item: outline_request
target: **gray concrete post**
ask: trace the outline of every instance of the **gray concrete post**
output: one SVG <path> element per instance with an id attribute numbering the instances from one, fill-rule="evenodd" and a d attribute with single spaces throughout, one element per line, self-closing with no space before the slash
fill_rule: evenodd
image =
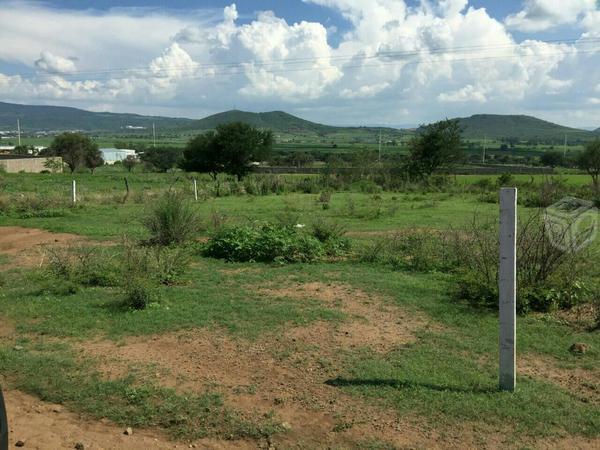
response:
<path id="1" fill-rule="evenodd" d="M 516 285 L 517 281 L 516 260 L 517 214 L 517 188 L 501 188 L 500 193 L 500 247 L 499 270 L 499 384 L 500 390 L 513 392 L 516 384 Z"/>
<path id="2" fill-rule="evenodd" d="M 76 204 L 77 199 L 76 196 L 76 181 L 74 180 L 72 180 L 72 203 L 75 204 Z"/>

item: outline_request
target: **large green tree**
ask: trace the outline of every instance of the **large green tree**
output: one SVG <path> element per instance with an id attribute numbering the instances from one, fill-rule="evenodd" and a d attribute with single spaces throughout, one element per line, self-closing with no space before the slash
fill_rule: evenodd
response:
<path id="1" fill-rule="evenodd" d="M 415 137 L 411 140 L 410 145 L 409 169 L 412 174 L 420 178 L 427 178 L 436 170 L 443 167 L 448 167 L 462 160 L 464 156 L 463 154 L 461 138 L 461 129 L 458 120 L 454 119 L 450 120 L 446 119 L 441 121 L 420 127 Z"/>
<path id="2" fill-rule="evenodd" d="M 99 165 L 104 164 L 97 144 L 87 136 L 80 133 L 65 132 L 55 137 L 51 145 L 44 153 L 53 156 L 60 156 L 64 162 L 69 168 L 72 173 L 79 168 L 83 166 L 89 167 L 92 170 Z"/>
<path id="3" fill-rule="evenodd" d="M 150 165 L 155 169 L 161 172 L 166 172 L 176 166 L 180 162 L 182 155 L 182 149 L 174 147 L 150 147 L 143 150 L 140 155 L 141 160 Z"/>
<path id="4" fill-rule="evenodd" d="M 180 165 L 183 170 L 196 172 L 209 173 L 214 180 L 216 180 L 218 173 L 224 171 L 225 164 L 221 150 L 217 147 L 217 143 L 214 132 L 210 131 L 196 136 L 189 141 L 183 153 L 183 158 Z"/>
<path id="5" fill-rule="evenodd" d="M 586 171 L 592 178 L 593 183 L 596 188 L 600 189 L 599 181 L 600 175 L 600 138 L 596 138 L 595 140 L 591 141 L 586 144 L 583 152 L 578 156 L 577 163 L 579 168 Z"/>
<path id="6" fill-rule="evenodd" d="M 542 165 L 551 167 L 553 168 L 559 166 L 563 166 L 565 163 L 565 159 L 562 153 L 557 151 L 547 151 L 540 156 L 540 161 Z"/>
<path id="7" fill-rule="evenodd" d="M 236 122 L 227 124 L 218 125 L 215 132 L 210 132 L 192 139 L 185 150 L 183 160 L 180 165 L 186 170 L 191 171 L 208 172 L 215 178 L 220 171 L 236 176 L 239 181 L 253 169 L 253 163 L 263 161 L 270 157 L 273 143 L 273 133 L 269 130 L 261 130 L 244 123 Z"/>

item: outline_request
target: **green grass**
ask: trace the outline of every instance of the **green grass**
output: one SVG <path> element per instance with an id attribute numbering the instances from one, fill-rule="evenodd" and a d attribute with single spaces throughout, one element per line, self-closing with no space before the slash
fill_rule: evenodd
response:
<path id="1" fill-rule="evenodd" d="M 33 343 L 22 343 L 21 350 L 0 346 L 0 361 L 3 373 L 15 388 L 37 396 L 42 400 L 66 405 L 92 418 L 98 419 L 107 418 L 121 425 L 135 427 L 151 427 L 161 429 L 180 439 L 192 439 L 215 436 L 227 439 L 256 438 L 280 431 L 278 425 L 266 419 L 248 421 L 224 406 L 220 394 L 208 392 L 199 395 L 179 394 L 172 390 L 146 382 L 141 383 L 132 375 L 112 380 L 104 380 L 96 370 L 91 359 L 83 361 L 63 346 L 40 346 Z"/>
<path id="2" fill-rule="evenodd" d="M 269 297 L 258 291 L 257 286 L 282 286 L 316 281 L 354 286 L 437 323 L 436 327 L 418 332 L 417 341 L 380 354 L 364 348 L 347 348 L 340 352 L 340 363 L 326 383 L 380 409 L 392 408 L 401 415 L 441 429 L 467 423 L 485 429 L 507 430 L 509 440 L 516 442 L 527 436 L 600 436 L 600 417 L 596 404 L 586 402 L 550 381 L 519 376 L 515 394 L 500 393 L 497 389 L 498 321 L 496 312 L 477 310 L 451 300 L 450 295 L 456 280 L 454 274 L 405 272 L 349 260 L 292 265 L 238 264 L 203 258 L 197 250 L 180 284 L 162 288 L 162 302 L 140 311 L 124 309 L 119 287 L 83 287 L 71 295 L 54 295 L 41 288 L 49 281 L 33 269 L 11 269 L 1 273 L 4 286 L 0 292 L 0 317 L 16 325 L 16 332 L 0 346 L 0 371 L 12 386 L 96 418 L 106 417 L 120 424 L 161 428 L 181 437 L 215 436 L 256 438 L 281 431 L 270 419 L 248 421 L 226 407 L 218 394 L 210 391 L 194 395 L 166 389 L 132 373 L 115 381 L 102 378 L 93 359 L 83 359 L 73 352 L 73 342 L 94 339 L 121 340 L 129 336 L 141 336 L 195 328 L 222 331 L 234 339 L 251 341 L 276 336 L 290 326 L 305 326 L 319 320 L 338 325 L 349 318 L 338 308 L 309 299 L 301 301 L 280 296 Z M 459 229 L 474 218 L 498 220 L 498 204 L 479 202 L 479 195 L 459 189 L 449 192 L 380 193 L 376 195 L 353 191 L 333 192 L 329 209 L 323 209 L 316 194 L 293 193 L 262 196 L 234 195 L 203 200 L 195 205 L 205 222 L 205 234 L 211 233 L 211 215 L 225 216 L 225 223 L 286 220 L 308 224 L 318 216 L 334 220 L 354 232 L 383 231 L 407 228 Z M 118 241 L 122 235 L 145 238 L 141 220 L 151 201 L 121 203 L 107 196 L 123 194 L 122 173 L 113 168 L 94 174 L 77 174 L 83 197 L 80 207 L 68 208 L 65 216 L 21 218 L 0 214 L 0 225 L 21 225 Z M 546 316 L 518 317 L 517 355 L 538 355 L 564 367 L 598 371 L 600 367 L 600 332 L 573 328 Z M 42 192 L 68 196 L 70 175 L 53 176 L 18 174 L 5 176 L 7 193 Z M 177 174 L 128 174 L 133 190 L 143 189 L 160 192 L 176 180 Z M 579 357 L 568 351 L 573 342 L 587 343 L 590 351 Z M 574 189 L 586 183 L 586 176 L 566 175 L 568 187 Z M 386 448 L 386 444 L 365 437 L 363 448 Z M 458 184 L 472 184 L 483 177 L 457 177 Z M 279 349 L 282 361 L 293 356 L 293 349 Z M 360 232 L 354 239 L 356 245 L 373 237 Z M 517 182 L 528 183 L 530 177 L 517 177 Z M 96 193 L 106 195 L 108 199 L 91 198 Z M 346 425 L 343 420 L 337 426 L 341 434 Z M 0 265 L 11 261 L 0 257 Z M 15 342 L 24 349 L 15 351 Z M 175 182 L 190 185 L 186 179 Z"/>

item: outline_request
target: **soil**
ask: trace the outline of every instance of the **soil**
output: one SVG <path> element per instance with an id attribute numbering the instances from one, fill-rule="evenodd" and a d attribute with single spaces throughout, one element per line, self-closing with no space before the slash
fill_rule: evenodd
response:
<path id="1" fill-rule="evenodd" d="M 367 351 L 385 352 L 416 341 L 417 333 L 428 328 L 439 329 L 440 325 L 421 315 L 398 308 L 382 298 L 343 284 L 306 283 L 260 290 L 264 295 L 291 298 L 299 301 L 316 300 L 342 311 L 347 319 L 340 323 L 319 321 L 304 327 L 295 327 L 251 341 L 236 339 L 218 330 L 190 330 L 151 336 L 129 338 L 120 343 L 109 341 L 76 343 L 83 356 L 96 358 L 102 373 L 108 378 L 120 377 L 136 366 L 154 382 L 185 392 L 217 391 L 222 393 L 228 406 L 250 418 L 272 413 L 288 430 L 262 441 L 204 439 L 193 442 L 173 441 L 156 431 L 136 429 L 130 437 L 124 434 L 124 428 L 103 420 L 92 421 L 71 412 L 62 406 L 50 404 L 18 391 L 5 391 L 11 436 L 10 445 L 23 440 L 25 448 L 40 449 L 74 448 L 79 441 L 88 449 L 161 449 L 184 448 L 222 449 L 241 448 L 354 448 L 373 439 L 402 448 L 513 448 L 527 443 L 504 442 L 507 434 L 479 423 L 448 426 L 428 425 L 418 418 L 400 417 L 394 412 L 346 394 L 330 382 L 341 374 L 345 350 L 363 346 Z M 86 241 L 79 236 L 17 227 L 1 227 L 0 232 L 0 251 L 13 257 L 11 263 L 29 266 L 40 264 L 42 245 L 72 245 Z M 586 388 L 574 388 L 574 393 L 597 401 L 598 372 L 560 369 L 545 359 L 528 357 L 522 366 L 523 373 L 547 378 L 570 389 L 580 385 L 595 386 L 593 394 Z M 536 448 L 583 449 L 599 448 L 600 440 L 576 437 L 528 442 Z M 7 338 L 14 333 L 13 325 L 0 320 L 0 336 Z"/>
<path id="2" fill-rule="evenodd" d="M 560 367 L 557 363 L 550 358 L 531 354 L 520 355 L 518 362 L 518 370 L 520 375 L 527 376 L 559 385 L 566 390 L 582 401 L 600 405 L 600 368 L 591 369 L 587 370 L 579 367 L 569 368 Z"/>
<path id="3" fill-rule="evenodd" d="M 12 267 L 32 267 L 39 266 L 43 263 L 44 257 L 44 246 L 52 245 L 55 246 L 63 246 L 76 245 L 89 242 L 84 238 L 78 235 L 65 233 L 55 233 L 40 229 L 13 226 L 9 227 L 0 227 L 0 253 L 8 256 L 10 260 L 6 265 Z"/>
<path id="4" fill-rule="evenodd" d="M 17 441 L 22 441 L 26 449 L 46 450 L 73 449 L 77 443 L 82 443 L 85 450 L 120 450 L 124 449 L 133 450 L 189 448 L 190 443 L 175 443 L 158 434 L 145 430 L 134 429 L 132 436 L 124 435 L 125 427 L 120 427 L 105 421 L 90 421 L 66 410 L 63 406 L 44 402 L 34 397 L 18 391 L 5 391 L 4 394 L 9 422 L 9 445 L 12 449 Z M 226 449 L 235 448 L 244 449 L 257 448 L 254 443 L 242 441 L 221 443 L 214 440 L 201 440 L 194 442 L 192 448 L 205 449 Z"/>

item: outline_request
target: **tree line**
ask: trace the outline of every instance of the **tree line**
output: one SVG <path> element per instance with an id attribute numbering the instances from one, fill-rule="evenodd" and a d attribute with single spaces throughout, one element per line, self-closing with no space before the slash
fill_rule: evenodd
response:
<path id="1" fill-rule="evenodd" d="M 271 130 L 262 130 L 245 123 L 236 122 L 218 125 L 215 130 L 194 136 L 183 149 L 174 147 L 140 147 L 136 149 L 141 160 L 161 172 L 177 167 L 185 171 L 207 173 L 215 180 L 220 172 L 234 176 L 239 180 L 251 172 L 255 165 L 272 158 L 274 139 Z M 409 144 L 409 155 L 400 159 L 387 161 L 415 181 L 425 181 L 435 172 L 441 169 L 447 169 L 466 160 L 459 121 L 455 119 L 448 119 L 421 126 Z M 98 145 L 86 135 L 68 132 L 57 136 L 43 154 L 50 156 L 60 156 L 72 172 L 82 167 L 92 170 L 104 163 Z M 594 184 L 598 187 L 600 175 L 600 138 L 585 144 L 584 151 L 578 154 L 574 161 L 576 166 L 590 174 Z M 373 153 L 366 151 L 357 151 L 352 154 L 352 166 L 364 169 L 373 165 Z M 564 164 L 564 156 L 559 152 L 546 152 L 540 157 L 543 164 L 553 167 Z M 307 163 L 311 157 L 302 151 L 289 159 L 299 165 Z M 121 163 L 131 171 L 137 162 L 135 158 L 128 158 Z"/>

